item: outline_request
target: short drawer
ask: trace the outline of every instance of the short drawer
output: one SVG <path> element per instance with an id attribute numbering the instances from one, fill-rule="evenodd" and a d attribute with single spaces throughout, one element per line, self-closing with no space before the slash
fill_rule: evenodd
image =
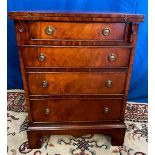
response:
<path id="1" fill-rule="evenodd" d="M 34 39 L 56 40 L 101 40 L 123 40 L 124 35 L 125 23 L 92 23 L 68 22 L 56 22 L 33 21 L 30 25 L 30 30 L 31 38 Z"/>
<path id="2" fill-rule="evenodd" d="M 121 108 L 122 100 L 120 99 L 53 99 L 45 99 L 41 100 L 31 100 L 31 106 L 32 118 L 34 122 L 81 122 L 86 121 L 84 122 L 103 121 L 118 121 L 120 118 L 121 112 Z"/>
<path id="3" fill-rule="evenodd" d="M 124 88 L 126 76 L 126 73 L 124 72 L 89 72 L 53 72 L 45 73 L 41 72 L 37 73 L 33 72 L 34 73 L 28 73 L 27 77 L 28 81 L 30 94 L 120 94 L 124 92 Z"/>
<path id="4" fill-rule="evenodd" d="M 40 48 L 34 47 L 24 47 L 23 49 L 23 53 L 25 65 L 27 67 L 108 67 L 128 67 L 129 60 L 130 54 L 130 48 L 118 48 L 94 47 L 49 47 L 51 48 L 44 47 Z"/>

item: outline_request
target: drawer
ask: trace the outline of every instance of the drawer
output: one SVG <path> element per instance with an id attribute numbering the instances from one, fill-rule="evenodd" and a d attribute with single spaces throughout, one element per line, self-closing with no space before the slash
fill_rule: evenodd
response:
<path id="1" fill-rule="evenodd" d="M 27 67 L 128 67 L 129 60 L 130 54 L 130 48 L 117 48 L 95 47 L 49 47 L 51 48 L 44 47 L 40 48 L 34 47 L 24 47 L 23 49 L 23 53 L 25 65 Z"/>
<path id="2" fill-rule="evenodd" d="M 80 121 L 78 122 L 87 121 L 91 122 L 94 121 L 117 121 L 120 119 L 121 111 L 121 105 L 122 100 L 120 99 L 53 99 L 45 99 L 41 100 L 31 100 L 31 106 L 32 118 L 34 122 L 65 122 L 70 121 L 68 122 Z"/>
<path id="3" fill-rule="evenodd" d="M 33 21 L 30 25 L 30 29 L 31 39 L 37 39 L 56 40 L 101 40 L 99 41 L 108 40 L 123 40 L 125 28 L 125 23 L 96 23 L 72 22 L 61 22 Z"/>
<path id="4" fill-rule="evenodd" d="M 46 73 L 40 72 L 36 73 L 35 72 L 31 73 L 28 73 L 27 77 L 28 81 L 30 94 L 41 94 L 39 95 L 46 94 L 104 94 L 119 94 L 123 93 L 126 76 L 126 72 L 90 72 L 92 73 L 86 72 L 52 72 Z"/>

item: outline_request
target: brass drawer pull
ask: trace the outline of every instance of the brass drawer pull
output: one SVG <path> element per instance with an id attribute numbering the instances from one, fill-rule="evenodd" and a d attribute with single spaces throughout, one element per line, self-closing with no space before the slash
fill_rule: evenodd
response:
<path id="1" fill-rule="evenodd" d="M 46 27 L 45 30 L 46 34 L 51 35 L 53 35 L 54 31 L 54 28 L 50 26 Z"/>
<path id="2" fill-rule="evenodd" d="M 22 27 L 21 27 L 18 29 L 20 33 L 24 32 L 24 28 Z"/>
<path id="3" fill-rule="evenodd" d="M 106 107 L 104 109 L 104 113 L 109 113 L 110 112 L 110 108 Z"/>
<path id="4" fill-rule="evenodd" d="M 108 80 L 105 82 L 105 86 L 110 88 L 111 86 L 112 88 L 113 84 L 112 80 Z"/>
<path id="5" fill-rule="evenodd" d="M 105 28 L 102 30 L 102 34 L 105 36 L 108 36 L 110 33 L 110 29 L 109 28 Z"/>
<path id="6" fill-rule="evenodd" d="M 42 87 L 44 88 L 48 87 L 48 81 L 43 81 L 41 84 Z"/>
<path id="7" fill-rule="evenodd" d="M 50 111 L 50 109 L 46 108 L 44 112 L 45 115 L 49 115 Z"/>
<path id="8" fill-rule="evenodd" d="M 117 55 L 113 53 L 112 53 L 108 56 L 108 60 L 112 62 L 116 60 L 117 59 Z"/>
<path id="9" fill-rule="evenodd" d="M 41 61 L 43 61 L 47 58 L 46 57 L 43 53 L 41 53 L 38 58 L 40 62 Z"/>

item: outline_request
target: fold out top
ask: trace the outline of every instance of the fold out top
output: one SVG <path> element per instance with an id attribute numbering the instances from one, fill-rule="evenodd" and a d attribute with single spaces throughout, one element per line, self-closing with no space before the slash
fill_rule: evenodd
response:
<path id="1" fill-rule="evenodd" d="M 62 19 L 65 21 L 78 21 L 82 19 L 84 21 L 91 21 L 108 22 L 116 22 L 114 21 L 121 22 L 140 22 L 144 21 L 144 15 L 138 14 L 132 14 L 118 13 L 114 13 L 96 12 L 74 12 L 76 11 L 70 12 L 65 12 L 59 11 L 55 12 L 45 11 L 25 11 L 27 12 L 23 11 L 25 12 L 9 12 L 9 16 L 11 19 L 18 20 L 56 20 L 54 21 Z"/>

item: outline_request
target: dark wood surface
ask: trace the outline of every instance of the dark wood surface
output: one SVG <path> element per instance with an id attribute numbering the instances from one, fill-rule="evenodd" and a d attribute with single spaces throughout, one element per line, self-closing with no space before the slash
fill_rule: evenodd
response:
<path id="1" fill-rule="evenodd" d="M 30 68 L 31 67 L 45 67 L 53 67 L 81 67 L 105 67 L 110 68 L 115 67 L 128 67 L 130 54 L 130 48 L 118 48 L 110 47 L 112 48 L 104 47 L 64 47 L 58 46 L 60 47 L 49 47 L 51 48 L 45 47 L 39 47 L 41 48 L 33 47 L 23 47 L 23 53 L 25 64 L 25 66 Z M 111 54 L 115 54 L 117 56 L 116 60 L 112 61 L 108 60 L 111 55 Z M 39 60 L 39 57 L 42 53 L 45 57 L 46 58 L 42 61 Z"/>
<path id="2" fill-rule="evenodd" d="M 124 140 L 125 130 L 126 128 L 124 124 L 120 123 L 112 123 L 114 124 L 106 123 L 95 124 L 77 125 L 65 124 L 61 125 L 45 124 L 41 124 L 37 123 L 39 124 L 34 124 L 28 128 L 27 132 L 27 136 L 29 143 L 29 147 L 32 148 L 40 148 L 40 139 L 45 136 L 49 136 L 55 134 L 64 135 L 64 133 L 68 135 L 72 135 L 75 137 L 79 137 L 83 135 L 90 134 L 95 134 L 93 133 L 100 134 L 105 134 L 111 136 L 111 144 L 114 146 L 118 145 L 119 146 L 123 144 Z"/>
<path id="3" fill-rule="evenodd" d="M 58 99 L 52 100 L 54 99 L 48 100 L 50 99 L 46 100 L 33 100 L 31 101 L 32 113 L 32 118 L 34 122 L 47 122 L 51 123 L 56 122 L 56 123 L 65 122 L 93 122 L 112 121 L 118 121 L 120 120 L 122 99 Z M 46 113 L 46 110 L 48 110 L 48 113 Z"/>
<path id="4" fill-rule="evenodd" d="M 92 73 L 82 72 L 79 73 L 75 72 L 68 72 L 62 73 L 64 72 L 46 73 L 42 72 L 40 73 L 29 73 L 27 76 L 28 83 L 29 87 L 29 90 L 30 94 L 40 94 L 38 95 L 45 94 L 95 94 L 93 93 L 100 94 L 119 94 L 124 93 L 124 87 L 126 76 L 127 75 L 123 72 L 118 73 L 116 72 L 111 73 L 107 72 L 108 73 L 98 72 L 97 73 L 91 72 Z M 106 84 L 108 80 L 112 80 L 112 86 L 107 88 Z M 44 88 L 42 85 L 41 85 L 43 81 L 47 81 L 48 82 L 48 86 Z"/>
<path id="5" fill-rule="evenodd" d="M 11 19 L 18 20 L 47 20 L 60 21 L 64 21 L 64 20 L 68 21 L 72 20 L 73 21 L 90 21 L 94 22 L 97 21 L 104 22 L 108 21 L 119 22 L 140 22 L 144 21 L 144 15 L 137 14 L 133 14 L 115 13 L 95 12 L 78 12 L 72 11 L 68 12 L 64 12 L 56 11 L 58 12 L 46 11 L 29 11 L 25 12 L 19 11 L 21 12 L 9 12 L 9 16 Z"/>
<path id="6" fill-rule="evenodd" d="M 59 39 L 74 40 L 123 40 L 124 34 L 125 23 L 90 23 L 64 22 L 65 23 L 59 22 L 31 22 L 30 26 L 30 30 L 32 39 L 48 39 L 55 40 Z M 53 35 L 50 35 L 46 34 L 45 29 L 49 26 L 53 27 L 54 30 Z M 110 35 L 106 36 L 105 37 L 102 33 L 102 30 L 108 27 L 110 30 Z M 119 31 L 116 31 L 116 29 L 119 29 Z"/>
<path id="7" fill-rule="evenodd" d="M 124 137 L 125 133 L 124 116 L 126 105 L 134 55 L 138 30 L 138 24 L 144 20 L 144 15 L 127 14 L 103 13 L 61 12 L 10 12 L 9 17 L 15 20 L 15 24 L 16 34 L 20 64 L 24 88 L 29 121 L 28 134 L 28 139 L 30 148 L 39 148 L 39 139 L 46 135 L 55 134 L 70 134 L 76 137 L 86 134 L 102 133 L 112 136 L 112 145 L 123 145 Z M 45 32 L 48 26 L 52 27 L 54 31 L 50 35 Z M 113 54 L 117 57 L 114 61 L 109 61 L 109 55 Z M 103 33 L 104 28 L 108 28 L 110 33 L 106 36 Z M 46 57 L 43 61 L 39 61 L 40 53 Z M 106 84 L 107 80 L 112 81 L 112 85 L 108 88 Z M 47 87 L 42 87 L 43 80 L 48 82 Z"/>

